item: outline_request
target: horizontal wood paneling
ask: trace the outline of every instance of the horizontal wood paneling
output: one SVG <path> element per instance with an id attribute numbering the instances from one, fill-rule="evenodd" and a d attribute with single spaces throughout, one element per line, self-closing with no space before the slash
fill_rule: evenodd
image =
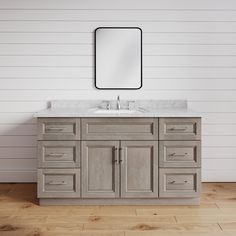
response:
<path id="1" fill-rule="evenodd" d="M 26 182 L 36 182 L 37 178 L 36 179 L 37 173 L 35 170 L 6 170 L 4 171 L 0 171 L 0 178 L 1 182 L 14 182 L 12 183 L 19 182 L 17 183 Z"/>
<path id="2" fill-rule="evenodd" d="M 209 68 L 203 67 L 161 67 L 145 67 L 143 71 L 143 77 L 148 78 L 178 78 L 176 79 L 183 78 L 210 78 L 215 79 L 220 78 L 224 79 L 225 78 L 230 78 L 235 79 L 236 68 L 218 67 Z M 8 67 L 1 67 L 1 77 L 15 77 L 22 78 L 43 77 L 64 78 L 68 77 L 79 78 L 81 77 L 92 78 L 94 73 L 92 67 L 14 67 L 14 69 L 10 66 Z"/>
<path id="3" fill-rule="evenodd" d="M 93 79 L 88 78 L 74 79 L 67 78 L 55 79 L 46 79 L 36 78 L 31 80 L 29 79 L 20 79 L 2 78 L 0 81 L 0 89 L 5 90 L 9 90 L 13 89 L 18 90 L 32 90 L 30 89 L 39 90 L 59 90 L 63 89 L 75 90 L 73 89 L 81 90 L 85 89 L 89 90 L 93 89 L 94 85 Z M 161 79 L 157 78 L 155 79 L 151 79 L 145 78 L 145 82 L 143 86 L 143 90 L 156 90 L 157 87 L 159 91 L 160 90 L 203 90 L 213 90 L 211 91 L 220 90 L 236 90 L 236 85 L 235 80 L 231 79 L 196 79 L 166 79 L 168 78 Z"/>
<path id="4" fill-rule="evenodd" d="M 138 10 L 116 10 L 112 9 L 106 10 L 97 10 L 97 11 L 86 9 L 56 10 L 32 10 L 0 10 L 0 20 L 13 20 L 36 21 L 34 20 L 43 21 L 97 21 L 95 22 L 102 21 L 155 21 L 220 21 L 236 21 L 236 17 L 233 11 L 226 11 L 218 10 L 220 11 L 204 10 L 200 11 L 192 10 L 172 10 L 170 15 L 170 9 L 154 9 L 144 10 L 146 9 Z"/>
<path id="5" fill-rule="evenodd" d="M 94 32 L 94 29 L 101 26 L 106 27 L 128 27 L 131 25 L 134 27 L 142 27 L 143 31 L 150 32 L 212 32 L 236 32 L 236 22 L 179 22 L 175 21 L 171 22 L 145 22 L 141 21 L 131 22 L 127 21 L 123 22 L 112 22 L 108 21 L 94 22 L 75 22 L 59 21 L 61 22 L 53 21 L 0 21 L 0 32 L 66 32 Z"/>
<path id="6" fill-rule="evenodd" d="M 0 0 L 0 182 L 25 182 L 36 181 L 36 121 L 33 117 L 33 113 L 48 107 L 48 101 L 58 99 L 114 99 L 116 95 L 120 94 L 122 99 L 188 99 L 191 108 L 203 114 L 202 127 L 203 181 L 236 181 L 235 166 L 236 154 L 236 59 L 236 2 L 232 0 L 176 0 L 123 0 L 117 1 L 111 0 L 91 0 L 49 0 L 34 1 L 24 0 Z M 143 30 L 143 44 L 144 66 L 143 70 L 144 84 L 143 89 L 136 91 L 99 91 L 94 88 L 93 52 L 94 48 L 94 29 L 99 26 L 131 26 L 140 26 Z"/>
<path id="7" fill-rule="evenodd" d="M 0 56 L 0 67 L 8 66 L 15 67 L 61 67 L 94 67 L 93 56 L 13 56 L 15 57 L 9 56 Z M 203 56 L 143 56 L 143 65 L 145 71 L 145 67 L 206 67 L 236 67 L 236 61 L 234 56 L 207 56 L 209 57 Z"/>
<path id="8" fill-rule="evenodd" d="M 10 158 L 12 159 L 6 158 L 8 159 L 0 159 L 0 171 L 2 170 L 6 171 L 7 170 L 15 170 L 13 169 L 22 170 L 36 170 L 36 162 L 37 162 L 36 158 L 32 159 L 27 159 L 21 158 L 23 159 L 15 158 L 17 159 Z"/>
<path id="9" fill-rule="evenodd" d="M 230 136 L 224 135 L 226 136 L 218 135 L 219 136 L 210 135 L 204 136 L 203 134 L 202 140 L 202 144 L 203 146 L 214 147 L 236 147 L 236 136 L 232 136 L 231 134 Z M 208 157 L 205 156 L 205 158 L 203 155 L 203 159 Z M 216 150 L 217 152 L 217 149 Z"/>
<path id="10" fill-rule="evenodd" d="M 0 124 L 19 124 L 17 125 L 24 124 L 35 124 L 36 122 L 36 118 L 33 117 L 33 113 L 20 113 L 14 112 L 16 113 L 10 112 L 12 113 L 1 113 L 0 118 Z M 17 99 L 16 97 L 15 100 Z M 3 100 L 5 99 L 0 99 Z"/>
<path id="11" fill-rule="evenodd" d="M 37 150 L 36 147 L 0 147 L 0 159 L 35 159 L 36 157 Z"/>
<path id="12" fill-rule="evenodd" d="M 11 102 L 6 102 L 2 101 L 4 102 L 0 102 L 0 113 L 9 113 L 14 112 L 12 113 L 20 112 L 18 113 L 24 112 L 22 113 L 30 112 L 30 113 L 39 111 L 47 108 L 47 102 Z"/>
<path id="13" fill-rule="evenodd" d="M 200 101 L 202 102 L 189 102 L 190 107 L 195 110 L 201 112 L 236 112 L 236 101 L 228 102 L 222 102 L 218 101 L 214 102 Z"/>
<path id="14" fill-rule="evenodd" d="M 57 56 L 94 56 L 93 45 L 91 44 L 79 44 L 75 45 L 67 44 L 58 44 L 38 44 L 36 47 L 35 44 L 0 44 L 0 56 Z M 231 57 L 236 56 L 236 45 L 183 45 L 155 44 L 143 44 L 143 54 L 145 57 L 150 55 L 157 56 L 202 56 L 206 57 L 211 56 L 222 56 Z"/>
<path id="15" fill-rule="evenodd" d="M 221 136 L 227 135 L 231 135 L 236 136 L 236 124 L 226 124 L 228 125 L 222 124 L 207 124 L 202 126 L 202 131 L 203 135 L 223 135 Z"/>
<path id="16" fill-rule="evenodd" d="M 37 136 L 19 136 L 21 135 L 16 136 L 8 135 L 3 135 L 5 136 L 0 136 L 0 147 L 36 147 L 37 143 Z"/>
<path id="17" fill-rule="evenodd" d="M 219 9 L 227 9 L 231 10 L 236 9 L 235 0 L 198 0 L 197 2 L 193 0 L 181 0 L 177 1 L 169 0 L 146 0 L 145 2 L 142 0 L 122 0 L 118 1 L 112 0 L 100 0 L 98 5 L 96 0 L 87 0 L 81 4 L 81 1 L 75 0 L 69 0 L 71 1 L 63 0 L 42 0 L 39 2 L 36 0 L 21 0 L 20 2 L 15 0 L 0 0 L 0 9 L 156 9 L 203 9 L 208 9 L 212 10 Z"/>
<path id="18" fill-rule="evenodd" d="M 209 159 L 213 159 L 213 162 L 216 159 L 221 159 L 227 161 L 227 159 L 236 159 L 236 147 L 207 147 L 205 146 L 202 151 L 202 155 L 206 158 Z M 221 166 L 224 167 L 224 166 L 225 165 Z M 207 166 L 204 167 L 207 168 Z M 214 168 L 214 165 L 213 166 Z"/>
<path id="19" fill-rule="evenodd" d="M 0 135 L 36 135 L 37 133 L 37 126 L 33 124 L 21 124 L 23 125 L 13 124 L 9 125 L 5 124 L 0 124 Z"/>
<path id="20" fill-rule="evenodd" d="M 210 170 L 204 169 L 206 170 L 202 171 L 202 178 L 203 182 L 235 182 L 236 176 L 236 171 L 234 170 L 227 170 L 229 169 L 221 170 L 223 169 L 219 170 L 215 169 L 216 170 Z"/>
<path id="21" fill-rule="evenodd" d="M 163 32 L 165 33 L 160 32 L 156 33 L 155 32 L 149 33 L 144 33 L 144 37 L 143 38 L 144 43 L 157 44 L 175 44 L 173 45 L 180 44 L 185 44 L 189 45 L 200 44 L 208 45 L 235 44 L 236 33 L 232 32 L 210 32 L 212 33 L 206 32 L 195 32 L 189 31 L 191 32 Z"/>
<path id="22" fill-rule="evenodd" d="M 94 90 L 90 91 L 90 90 L 77 88 L 69 89 L 63 89 L 63 93 L 58 89 L 52 88 L 54 89 L 41 90 L 43 89 L 31 89 L 1 90 L 0 95 L 0 100 L 5 101 L 36 101 L 62 99 L 89 99 L 93 98 L 100 99 L 104 99 L 105 96 L 107 100 L 108 99 L 114 99 L 114 91 L 103 91 L 98 92 Z M 163 89 L 162 90 L 158 89 L 155 90 L 147 89 L 146 90 L 142 89 L 142 93 L 140 95 L 140 91 L 133 91 L 129 94 L 125 91 L 120 91 L 116 93 L 121 95 L 122 99 L 163 99 L 184 99 L 188 98 L 189 101 L 236 101 L 236 95 L 235 90 L 187 90 L 177 89 L 173 90 Z M 224 122 L 229 123 L 233 123 L 235 117 L 233 113 L 227 114 L 223 114 L 223 118 L 221 114 L 210 114 L 204 111 L 204 115 L 203 119 L 208 119 L 209 115 L 211 118 L 211 122 L 220 123 Z M 32 120 L 29 122 L 33 122 L 32 116 L 27 118 Z M 19 119 L 17 118 L 11 117 L 10 120 Z M 22 123 L 24 119 L 22 116 L 22 119 Z M 14 80 L 11 81 L 14 83 Z M 80 81 L 83 83 L 83 80 Z"/>
<path id="23" fill-rule="evenodd" d="M 221 170 L 226 170 L 224 169 L 231 170 L 235 170 L 236 172 L 236 158 L 234 159 L 203 159 L 202 165 L 203 171 L 207 168 L 207 170 L 216 170 L 214 169 Z"/>
<path id="24" fill-rule="evenodd" d="M 178 32 L 173 33 L 169 32 L 148 33 L 144 31 L 143 34 L 143 44 L 150 44 L 154 45 L 158 44 L 163 45 L 198 45 L 220 45 L 235 44 L 236 37 L 236 33 L 232 32 L 227 33 L 217 32 L 219 33 L 195 32 Z M 78 32 L 74 33 L 69 32 L 65 33 L 51 32 L 43 32 L 39 33 L 35 32 L 34 33 L 26 32 L 11 33 L 5 32 L 0 32 L 0 43 L 7 44 L 24 44 L 28 43 L 33 44 L 71 44 L 75 45 L 82 44 L 93 44 L 93 33 Z"/>

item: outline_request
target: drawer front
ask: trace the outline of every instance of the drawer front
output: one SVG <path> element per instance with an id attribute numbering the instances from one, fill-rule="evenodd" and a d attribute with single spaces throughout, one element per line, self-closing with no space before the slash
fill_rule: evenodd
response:
<path id="1" fill-rule="evenodd" d="M 134 139 L 137 140 L 153 140 L 157 139 L 158 130 L 157 123 L 157 119 L 149 118 L 109 118 L 87 118 L 82 120 L 82 139 L 87 140 L 121 140 L 119 139 L 130 140 Z"/>
<path id="2" fill-rule="evenodd" d="M 160 118 L 159 121 L 159 139 L 162 140 L 200 140 L 201 134 L 201 119 L 199 118 Z"/>
<path id="3" fill-rule="evenodd" d="M 68 118 L 39 118 L 38 121 L 38 139 L 41 140 L 79 140 L 80 138 L 80 119 Z"/>
<path id="4" fill-rule="evenodd" d="M 172 198 L 178 197 L 183 198 L 188 197 L 196 197 L 200 196 L 200 188 L 201 184 L 200 169 L 198 168 L 193 169 L 175 168 L 177 169 L 171 168 L 160 168 L 159 173 L 159 196 L 162 197 L 167 197 Z"/>
<path id="5" fill-rule="evenodd" d="M 200 167 L 201 163 L 201 145 L 200 141 L 159 141 L 159 166 L 162 167 Z"/>
<path id="6" fill-rule="evenodd" d="M 67 198 L 80 197 L 80 169 L 74 169 L 76 170 L 69 169 L 65 170 L 61 169 L 39 169 L 38 172 L 38 197 L 41 198 Z"/>
<path id="7" fill-rule="evenodd" d="M 38 144 L 38 167 L 45 168 L 70 168 L 79 167 L 80 165 L 80 141 L 39 141 Z"/>

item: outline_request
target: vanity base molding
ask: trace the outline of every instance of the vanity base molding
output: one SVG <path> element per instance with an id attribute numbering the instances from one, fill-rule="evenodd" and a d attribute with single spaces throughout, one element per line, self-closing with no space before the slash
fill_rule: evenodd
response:
<path id="1" fill-rule="evenodd" d="M 39 204 L 42 205 L 199 205 L 200 203 L 200 198 L 166 198 L 160 199 L 162 198 L 156 199 L 78 199 L 74 199 L 62 198 L 64 199 L 52 198 L 49 199 L 45 198 L 46 199 L 41 198 L 40 200 L 39 198 Z"/>

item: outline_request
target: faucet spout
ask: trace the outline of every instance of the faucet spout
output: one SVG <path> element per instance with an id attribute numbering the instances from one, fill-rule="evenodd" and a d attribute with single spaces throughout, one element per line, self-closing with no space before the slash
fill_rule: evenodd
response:
<path id="1" fill-rule="evenodd" d="M 117 101 L 117 110 L 120 110 L 121 109 L 120 100 L 120 96 L 118 94 Z"/>

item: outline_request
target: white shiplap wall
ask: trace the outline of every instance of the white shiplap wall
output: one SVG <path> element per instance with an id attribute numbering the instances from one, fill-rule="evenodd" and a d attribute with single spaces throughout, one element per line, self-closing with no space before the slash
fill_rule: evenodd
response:
<path id="1" fill-rule="evenodd" d="M 203 113 L 203 181 L 236 181 L 236 0 L 230 0 L 54 0 L 0 0 L 0 182 L 8 182 L 35 181 L 36 157 L 36 120 L 32 117 L 33 113 L 47 107 L 48 101 L 55 99 L 110 99 L 114 99 L 116 94 L 120 94 L 122 98 L 143 99 L 188 99 L 191 108 Z M 93 85 L 93 32 L 95 28 L 101 26 L 138 26 L 143 29 L 144 85 L 142 89 L 137 91 L 104 91 L 96 90 Z"/>

